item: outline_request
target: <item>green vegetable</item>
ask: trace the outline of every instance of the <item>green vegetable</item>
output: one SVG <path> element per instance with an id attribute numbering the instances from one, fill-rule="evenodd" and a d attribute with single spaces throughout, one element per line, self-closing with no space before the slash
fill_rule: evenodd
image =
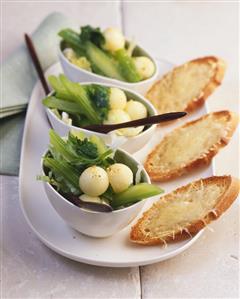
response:
<path id="1" fill-rule="evenodd" d="M 81 140 L 85 139 L 87 137 L 85 135 L 82 131 L 72 130 L 70 132 L 72 136 L 74 136 Z"/>
<path id="2" fill-rule="evenodd" d="M 103 141 L 103 140 L 96 136 L 97 135 L 93 135 L 90 137 L 90 141 L 96 145 L 98 150 L 98 152 L 100 155 L 107 151 L 107 147 Z"/>
<path id="3" fill-rule="evenodd" d="M 132 42 L 128 45 L 128 49 L 121 49 L 117 51 L 113 54 L 108 51 L 104 50 L 103 47 L 105 40 L 104 36 L 99 28 L 94 28 L 88 25 L 88 26 L 81 27 L 81 32 L 79 34 L 70 29 L 65 29 L 59 32 L 59 34 L 67 44 L 69 46 L 75 51 L 77 55 L 83 56 L 87 56 L 87 57 L 91 64 L 91 68 L 95 73 L 112 78 L 123 81 L 132 82 L 137 82 L 141 81 L 141 77 L 137 71 L 133 61 L 132 54 L 136 44 Z"/>
<path id="4" fill-rule="evenodd" d="M 59 99 L 53 96 L 49 96 L 51 97 L 44 98 L 42 102 L 45 106 L 49 108 L 53 108 L 69 113 L 77 113 L 81 114 L 82 110 L 80 106 L 77 103 L 71 102 L 64 100 Z"/>
<path id="5" fill-rule="evenodd" d="M 69 147 L 67 146 L 67 142 L 64 141 L 55 131 L 51 129 L 49 132 L 50 142 L 51 146 L 51 150 L 59 154 L 65 159 L 69 162 L 76 160 L 77 156 L 73 150 Z"/>
<path id="6" fill-rule="evenodd" d="M 87 90 L 89 94 L 89 96 L 95 108 L 98 112 L 100 117 L 101 117 L 101 120 L 103 120 L 107 118 L 108 112 L 110 108 L 109 101 L 110 89 L 107 87 L 102 86 L 98 85 L 92 85 L 94 84 L 87 86 Z"/>
<path id="7" fill-rule="evenodd" d="M 65 100 L 72 101 L 72 100 L 69 95 L 69 93 L 66 89 L 62 84 L 58 77 L 52 75 L 48 77 L 48 81 L 50 85 L 55 92 L 55 96 L 58 98 Z"/>
<path id="8" fill-rule="evenodd" d="M 130 57 L 125 49 L 121 49 L 116 52 L 114 56 L 116 60 L 117 60 L 119 64 L 119 68 L 123 77 L 129 82 L 139 82 L 141 79 L 141 77 L 137 71 L 133 61 L 132 57 Z"/>
<path id="9" fill-rule="evenodd" d="M 86 138 L 85 138 L 82 140 L 69 133 L 67 144 L 68 148 L 75 152 L 75 153 L 78 158 L 80 157 L 88 159 L 97 159 L 98 155 L 99 155 L 97 146 Z"/>
<path id="10" fill-rule="evenodd" d="M 60 100 L 64 100 L 70 102 L 74 102 L 79 106 L 69 106 L 69 112 L 74 113 L 80 113 L 88 119 L 91 124 L 97 124 L 101 123 L 101 119 L 97 112 L 94 108 L 88 95 L 86 91 L 80 84 L 72 82 L 63 75 L 59 75 L 59 77 L 51 76 L 49 78 L 49 82 L 52 87 L 56 92 L 55 97 Z M 43 101 L 43 104 L 48 105 L 50 101 L 45 98 Z M 70 108 L 77 107 L 77 109 L 75 112 Z M 63 102 L 60 103 L 63 105 Z"/>
<path id="11" fill-rule="evenodd" d="M 81 40 L 79 34 L 74 31 L 75 30 L 69 29 L 63 29 L 57 34 L 66 42 L 75 50 L 79 51 L 83 53 L 85 53 L 84 45 L 82 45 Z"/>
<path id="12" fill-rule="evenodd" d="M 82 172 L 87 168 L 91 166 L 96 165 L 106 169 L 112 164 L 119 162 L 113 155 L 112 149 L 108 148 L 101 139 L 96 136 L 92 136 L 86 139 L 84 135 L 77 136 L 69 132 L 68 138 L 64 141 L 55 131 L 51 130 L 49 131 L 50 139 L 49 151 L 43 159 L 43 162 L 45 174 L 37 177 L 37 179 L 50 183 L 56 190 L 66 198 L 70 200 L 71 196 L 79 196 L 82 192 L 79 186 L 79 178 Z M 118 209 L 124 206 L 128 206 L 143 199 L 162 193 L 162 190 L 157 186 L 145 183 L 141 183 L 139 184 L 130 186 L 127 190 L 116 194 L 110 185 L 105 193 L 101 195 L 101 198 L 108 200 L 110 205 L 115 209 Z"/>
<path id="13" fill-rule="evenodd" d="M 100 123 L 100 119 L 98 115 L 92 106 L 89 98 L 86 91 L 85 90 L 80 84 L 70 81 L 66 76 L 60 74 L 59 78 L 62 84 L 68 92 L 70 97 L 77 103 L 81 106 L 84 115 L 91 121 L 95 124 L 99 124 Z"/>
<path id="14" fill-rule="evenodd" d="M 122 81 L 126 81 L 124 77 L 122 75 L 119 69 L 118 65 L 114 59 L 108 55 L 102 50 L 90 42 L 86 42 L 85 47 L 87 56 L 93 66 L 95 65 L 105 76 L 117 79 Z"/>
<path id="15" fill-rule="evenodd" d="M 46 175 L 37 177 L 37 179 L 50 183 L 63 195 L 71 193 L 77 195 L 82 193 L 79 186 L 79 177 L 86 168 L 94 165 L 98 165 L 104 168 L 108 167 L 112 162 L 113 158 L 109 158 L 112 154 L 112 150 L 105 147 L 98 138 L 91 138 L 96 142 L 92 142 L 90 139 L 84 138 L 80 139 L 71 133 L 69 133 L 68 138 L 64 141 L 55 131 L 51 130 L 49 132 L 50 140 L 49 151 L 43 159 L 43 163 Z"/>
<path id="16" fill-rule="evenodd" d="M 63 179 L 65 183 L 64 188 L 64 192 L 66 188 L 66 182 L 67 184 L 71 190 L 74 190 L 74 193 L 82 193 L 79 186 L 79 174 L 75 169 L 74 167 L 70 166 L 67 162 L 63 161 L 61 161 L 51 158 L 44 158 L 44 166 L 50 169 L 51 169 L 51 171 L 55 173 L 55 177 L 58 182 L 61 183 L 62 179 Z"/>
<path id="17" fill-rule="evenodd" d="M 96 45 L 96 46 L 100 47 L 104 44 L 105 40 L 105 39 L 100 29 L 101 28 L 94 28 L 88 25 L 87 26 L 81 27 L 80 36 L 80 41 L 83 43 L 90 41 Z"/>
<path id="18" fill-rule="evenodd" d="M 163 191 L 162 189 L 155 185 L 150 184 L 146 183 L 139 183 L 139 184 L 131 186 L 126 190 L 120 193 L 115 194 L 112 203 L 113 208 L 117 208 L 121 206 L 124 206 L 129 205 L 146 198 L 157 195 L 162 193 Z"/>

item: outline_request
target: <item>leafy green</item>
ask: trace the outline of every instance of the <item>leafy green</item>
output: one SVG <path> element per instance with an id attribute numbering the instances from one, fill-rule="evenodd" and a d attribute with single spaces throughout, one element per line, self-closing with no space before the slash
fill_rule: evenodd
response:
<path id="1" fill-rule="evenodd" d="M 99 85 L 93 85 L 93 84 L 88 86 L 87 90 L 89 94 L 89 96 L 93 104 L 99 113 L 101 120 L 103 120 L 107 118 L 108 112 L 110 108 L 109 101 L 110 89 L 107 87 L 106 87 Z"/>
<path id="2" fill-rule="evenodd" d="M 43 159 L 43 163 L 45 171 L 45 175 L 38 176 L 37 179 L 47 182 L 54 186 L 61 194 L 67 194 L 71 193 L 78 195 L 82 193 L 79 186 L 79 177 L 86 168 L 91 166 L 96 165 L 106 168 L 114 161 L 112 157 L 112 150 L 106 147 L 100 146 L 97 146 L 96 142 L 100 145 L 101 143 L 97 136 L 94 137 L 95 143 L 83 136 L 80 138 L 70 132 L 66 141 L 60 137 L 53 129 L 49 131 L 50 140 L 49 151 Z"/>
<path id="3" fill-rule="evenodd" d="M 88 140 L 89 139 L 85 138 L 82 140 L 78 138 L 70 133 L 69 134 L 67 142 L 67 147 L 69 148 L 76 153 L 76 155 L 83 157 L 85 157 L 88 159 L 96 159 L 98 156 L 98 150 L 96 145 Z"/>
<path id="4" fill-rule="evenodd" d="M 54 177 L 57 182 L 58 182 L 62 192 L 66 192 L 67 189 L 73 193 L 78 194 L 82 193 L 79 186 L 79 172 L 73 167 L 66 162 L 62 160 L 57 160 L 53 158 L 44 158 L 43 162 L 45 167 L 49 168 L 54 173 Z"/>
<path id="5" fill-rule="evenodd" d="M 83 43 L 90 41 L 96 45 L 96 46 L 100 47 L 104 44 L 105 40 L 105 39 L 100 29 L 101 28 L 94 28 L 91 26 L 88 25 L 86 26 L 81 27 L 80 36 L 80 41 Z"/>
<path id="6" fill-rule="evenodd" d="M 98 152 L 100 155 L 107 151 L 108 148 L 107 147 L 102 139 L 95 135 L 92 135 L 89 140 L 97 146 Z"/>

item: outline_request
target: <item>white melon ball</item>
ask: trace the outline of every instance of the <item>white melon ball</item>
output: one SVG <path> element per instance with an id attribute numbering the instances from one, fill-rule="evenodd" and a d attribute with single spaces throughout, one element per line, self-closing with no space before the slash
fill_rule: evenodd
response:
<path id="1" fill-rule="evenodd" d="M 131 119 L 129 115 L 123 110 L 117 109 L 113 109 L 109 111 L 107 120 L 104 121 L 104 124 L 115 124 L 127 122 L 132 120 Z M 119 135 L 124 135 L 125 137 L 124 130 L 126 129 L 120 129 L 115 132 Z"/>
<path id="2" fill-rule="evenodd" d="M 150 59 L 147 57 L 141 56 L 143 57 L 135 57 L 134 59 L 134 63 L 137 70 L 142 79 L 146 79 L 151 77 L 154 73 L 155 72 L 155 68 L 154 64 L 151 59 Z"/>
<path id="3" fill-rule="evenodd" d="M 132 120 L 134 120 L 147 117 L 147 110 L 145 106 L 140 102 L 132 100 L 129 100 L 126 105 L 125 108 L 125 110 L 128 114 Z"/>
<path id="4" fill-rule="evenodd" d="M 129 115 L 123 110 L 119 109 L 113 109 L 108 112 L 108 118 L 103 122 L 106 124 L 115 124 L 127 122 L 131 120 Z"/>
<path id="5" fill-rule="evenodd" d="M 132 137 L 136 136 L 142 132 L 144 128 L 144 126 L 140 126 L 136 127 L 125 128 L 118 130 L 119 131 L 118 134 L 121 135 L 125 136 L 126 137 Z"/>
<path id="6" fill-rule="evenodd" d="M 64 49 L 63 53 L 65 57 L 69 60 L 71 60 L 71 59 L 76 57 L 76 55 L 74 51 L 72 50 L 74 49 L 69 48 L 65 48 L 67 49 Z"/>
<path id="7" fill-rule="evenodd" d="M 114 52 L 120 49 L 124 48 L 125 44 L 125 39 L 122 33 L 119 29 L 110 27 L 105 30 L 103 34 L 105 39 L 104 49 L 108 50 L 109 51 Z"/>
<path id="8" fill-rule="evenodd" d="M 118 88 L 113 87 L 111 88 L 110 89 L 110 93 L 109 100 L 110 108 L 113 109 L 124 109 L 126 105 L 127 101 L 127 98 L 125 94 L 122 90 Z"/>
<path id="9" fill-rule="evenodd" d="M 114 109 L 109 111 L 107 120 L 104 121 L 104 124 L 115 124 L 127 122 L 132 120 L 131 119 L 130 116 L 123 110 L 118 109 Z M 137 127 L 125 128 L 116 130 L 116 132 L 118 135 L 122 135 L 128 137 L 132 137 L 138 135 L 144 128 L 144 126 L 141 126 Z"/>
<path id="10" fill-rule="evenodd" d="M 107 170 L 109 181 L 115 193 L 118 193 L 123 191 L 127 189 L 133 182 L 133 175 L 132 171 L 129 167 L 124 164 L 120 163 L 116 163 L 112 165 L 111 165 Z"/>
<path id="11" fill-rule="evenodd" d="M 93 197 L 96 197 L 104 193 L 107 189 L 109 185 L 109 181 L 107 173 L 103 168 L 96 166 L 91 166 L 84 170 L 82 174 L 80 175 L 79 182 L 80 189 L 86 194 Z"/>

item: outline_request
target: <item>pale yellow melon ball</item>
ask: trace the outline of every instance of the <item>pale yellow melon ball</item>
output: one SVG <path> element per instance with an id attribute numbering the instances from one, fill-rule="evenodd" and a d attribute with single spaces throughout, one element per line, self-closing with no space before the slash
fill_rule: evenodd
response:
<path id="1" fill-rule="evenodd" d="M 116 163 L 112 165 L 107 169 L 107 172 L 110 184 L 114 191 L 114 192 L 118 193 L 123 191 L 127 189 L 133 182 L 133 175 L 132 171 L 129 167 L 124 164 L 120 163 Z"/>
<path id="2" fill-rule="evenodd" d="M 125 110 L 128 114 L 132 120 L 134 120 L 147 117 L 147 110 L 145 106 L 140 102 L 132 100 L 129 100 L 126 105 L 125 108 Z"/>
<path id="3" fill-rule="evenodd" d="M 122 90 L 118 88 L 113 87 L 111 88 L 110 89 L 110 93 L 109 100 L 110 108 L 113 109 L 124 109 L 126 105 L 127 101 L 127 98 L 125 94 Z"/>
<path id="4" fill-rule="evenodd" d="M 154 73 L 155 69 L 154 62 L 153 64 L 152 60 L 147 57 L 141 56 L 143 57 L 135 57 L 134 59 L 134 63 L 137 70 L 142 79 L 146 79 L 151 77 Z"/>
<path id="5" fill-rule="evenodd" d="M 107 173 L 103 168 L 96 166 L 91 166 L 84 170 L 80 176 L 79 181 L 79 185 L 81 190 L 86 194 L 93 197 L 96 197 L 104 193 L 107 189 L 109 185 L 109 181 Z"/>
<path id="6" fill-rule="evenodd" d="M 108 112 L 108 116 L 107 120 L 104 121 L 105 124 L 116 124 L 130 121 L 131 120 L 129 115 L 123 110 L 119 109 L 113 109 Z"/>
<path id="7" fill-rule="evenodd" d="M 125 44 L 125 39 L 122 33 L 119 29 L 110 27 L 105 30 L 103 34 L 105 39 L 104 49 L 108 50 L 109 51 L 114 52 L 120 49 L 124 48 Z"/>

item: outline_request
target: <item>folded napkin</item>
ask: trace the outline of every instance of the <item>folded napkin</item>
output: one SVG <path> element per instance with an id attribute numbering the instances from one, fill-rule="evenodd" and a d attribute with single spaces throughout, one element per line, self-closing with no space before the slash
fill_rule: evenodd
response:
<path id="1" fill-rule="evenodd" d="M 32 90 L 37 79 L 37 76 L 26 48 L 24 44 L 24 36 L 23 39 L 23 44 L 2 64 L 0 79 L 2 83 L 2 99 L 0 105 L 0 142 L 1 146 L 0 165 L 0 173 L 3 174 L 18 175 L 21 142 L 24 122 L 24 112 L 23 114 L 12 116 L 25 110 Z M 44 70 L 54 63 L 58 60 L 58 48 L 59 38 L 57 34 L 62 28 L 71 27 L 77 27 L 66 17 L 59 13 L 52 13 L 44 19 L 32 35 L 33 41 L 42 66 Z"/>

